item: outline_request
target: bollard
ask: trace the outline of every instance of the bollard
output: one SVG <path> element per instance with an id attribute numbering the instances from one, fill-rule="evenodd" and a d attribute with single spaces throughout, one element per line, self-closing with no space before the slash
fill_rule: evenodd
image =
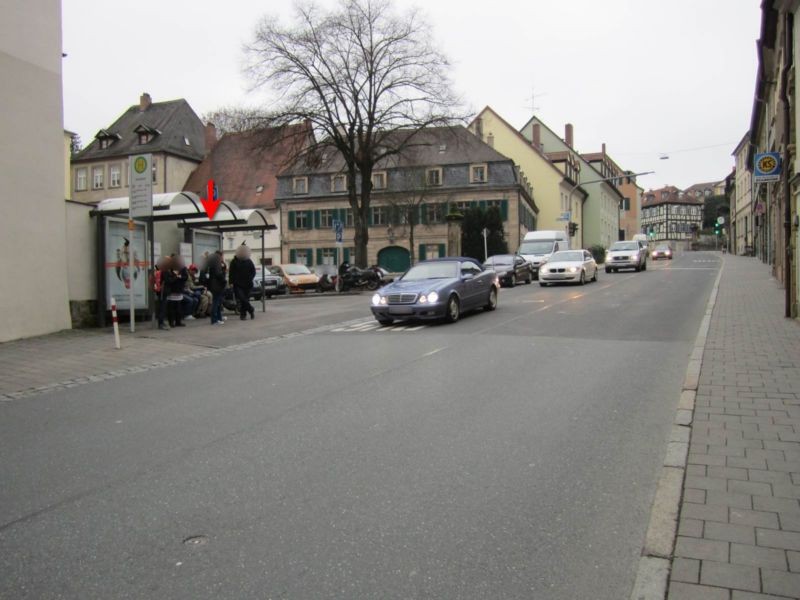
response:
<path id="1" fill-rule="evenodd" d="M 120 349 L 121 347 L 119 331 L 117 312 L 116 302 L 114 298 L 115 297 L 111 297 L 111 311 L 113 327 L 115 347 L 116 349 Z"/>

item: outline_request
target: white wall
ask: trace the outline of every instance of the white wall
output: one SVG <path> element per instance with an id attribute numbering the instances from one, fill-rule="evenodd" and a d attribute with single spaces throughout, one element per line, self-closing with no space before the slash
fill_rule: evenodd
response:
<path id="1" fill-rule="evenodd" d="M 7 282 L 0 294 L 0 342 L 48 333 L 70 327 L 68 299 L 64 193 L 64 152 L 61 61 L 61 2 L 57 0 L 10 0 L 4 2 L 0 22 L 0 71 L 3 83 L 0 87 L 0 189 L 3 193 L 3 217 L 0 223 L 0 280 Z"/>
<path id="2" fill-rule="evenodd" d="M 68 259 L 67 264 L 69 301 L 85 301 L 97 299 L 97 228 L 96 219 L 89 216 L 92 206 L 70 201 L 65 203 L 66 219 L 66 246 Z"/>

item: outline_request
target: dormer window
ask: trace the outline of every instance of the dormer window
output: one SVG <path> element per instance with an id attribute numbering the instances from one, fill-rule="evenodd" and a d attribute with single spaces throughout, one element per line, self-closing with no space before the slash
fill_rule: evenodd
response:
<path id="1" fill-rule="evenodd" d="M 95 136 L 98 141 L 100 149 L 107 149 L 118 140 L 122 137 L 118 134 L 109 132 L 109 131 L 101 129 Z"/>
<path id="2" fill-rule="evenodd" d="M 138 144 L 142 145 L 150 143 L 156 136 L 160 134 L 158 130 L 145 125 L 140 125 L 133 130 L 138 135 Z"/>
<path id="3" fill-rule="evenodd" d="M 347 187 L 346 176 L 341 174 L 331 176 L 331 192 L 338 193 L 347 191 Z"/>
<path id="4" fill-rule="evenodd" d="M 146 144 L 150 142 L 152 138 L 151 134 L 145 132 L 141 132 L 140 134 L 139 132 L 138 143 L 141 145 Z"/>
<path id="5" fill-rule="evenodd" d="M 429 186 L 438 186 L 442 185 L 442 171 L 441 167 L 436 167 L 434 168 L 430 168 L 426 170 L 426 184 Z"/>
<path id="6" fill-rule="evenodd" d="M 487 173 L 488 169 L 486 164 L 477 164 L 470 166 L 470 183 L 486 183 L 488 178 Z"/>

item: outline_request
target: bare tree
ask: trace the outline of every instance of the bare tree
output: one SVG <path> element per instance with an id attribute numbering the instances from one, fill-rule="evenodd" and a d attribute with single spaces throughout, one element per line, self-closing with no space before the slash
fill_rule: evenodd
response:
<path id="1" fill-rule="evenodd" d="M 398 14 L 391 0 L 342 0 L 334 10 L 323 10 L 313 4 L 297 3 L 294 25 L 284 26 L 274 19 L 265 19 L 257 28 L 254 41 L 247 49 L 249 74 L 255 89 L 267 87 L 277 93 L 277 103 L 263 122 L 269 126 L 306 121 L 314 130 L 319 147 L 333 148 L 342 155 L 348 186 L 348 199 L 354 215 L 356 265 L 367 265 L 368 228 L 373 169 L 378 161 L 394 156 L 415 143 L 416 134 L 426 127 L 447 125 L 466 120 L 467 113 L 459 114 L 460 101 L 451 90 L 448 61 L 433 45 L 429 25 L 416 10 Z"/>
<path id="2" fill-rule="evenodd" d="M 430 224 L 425 212 L 429 205 L 437 204 L 442 215 L 447 201 L 436 200 L 433 193 L 440 191 L 428 185 L 425 176 L 425 168 L 414 168 L 405 170 L 398 174 L 400 179 L 399 186 L 402 190 L 388 197 L 388 206 L 390 210 L 390 222 L 399 238 L 408 235 L 411 264 L 415 264 L 415 231 L 417 226 Z M 403 228 L 398 233 L 397 228 Z"/>

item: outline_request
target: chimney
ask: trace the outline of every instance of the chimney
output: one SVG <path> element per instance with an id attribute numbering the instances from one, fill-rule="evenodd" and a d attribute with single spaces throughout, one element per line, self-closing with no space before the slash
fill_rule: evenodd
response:
<path id="1" fill-rule="evenodd" d="M 573 147 L 573 125 L 568 122 L 565 126 L 565 142 L 568 146 Z"/>
<path id="2" fill-rule="evenodd" d="M 144 112 L 149 108 L 152 103 L 151 97 L 149 93 L 145 92 L 140 96 L 139 108 L 140 112 Z"/>
<path id="3" fill-rule="evenodd" d="M 536 149 L 541 150 L 541 125 L 537 123 L 532 126 L 532 144 Z"/>
<path id="4" fill-rule="evenodd" d="M 606 155 L 606 144 L 604 143 L 602 143 L 602 154 L 604 158 Z"/>
<path id="5" fill-rule="evenodd" d="M 205 125 L 204 132 L 205 155 L 211 154 L 210 153 L 217 142 L 217 133 L 216 128 L 214 124 L 209 122 Z"/>

